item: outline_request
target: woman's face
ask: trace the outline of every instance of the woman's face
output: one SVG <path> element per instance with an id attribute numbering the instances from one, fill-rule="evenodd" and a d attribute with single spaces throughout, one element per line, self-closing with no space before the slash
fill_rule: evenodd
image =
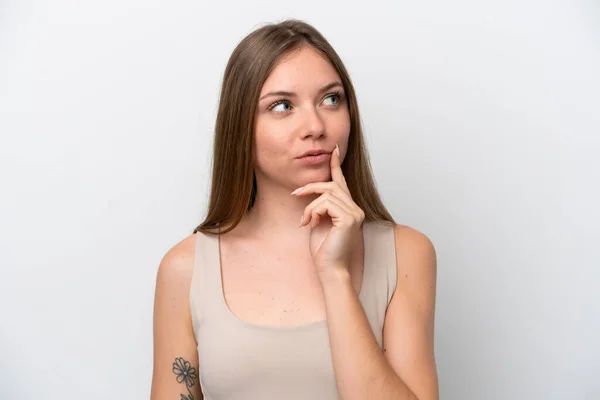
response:
<path id="1" fill-rule="evenodd" d="M 290 188 L 296 188 L 311 182 L 327 181 L 331 179 L 330 162 L 330 154 L 310 158 L 301 156 L 308 151 L 315 150 L 331 153 L 338 143 L 342 162 L 345 156 L 350 129 L 350 118 L 344 89 L 339 75 L 331 64 L 319 53 L 311 47 L 306 46 L 289 54 L 279 62 L 265 82 L 260 92 L 255 129 L 256 160 L 255 169 L 257 180 L 267 180 L 272 183 Z"/>

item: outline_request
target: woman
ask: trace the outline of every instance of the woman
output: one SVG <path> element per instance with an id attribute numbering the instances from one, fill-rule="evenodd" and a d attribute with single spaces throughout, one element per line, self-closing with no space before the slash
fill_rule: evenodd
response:
<path id="1" fill-rule="evenodd" d="M 158 269 L 154 315 L 154 361 L 152 400 L 183 399 L 438 399 L 438 387 L 433 345 L 436 263 L 434 247 L 425 235 L 409 227 L 396 224 L 382 204 L 374 185 L 362 134 L 355 92 L 342 61 L 322 35 L 311 26 L 295 19 L 259 28 L 241 41 L 231 56 L 224 75 L 215 133 L 211 199 L 206 220 L 166 254 Z"/>

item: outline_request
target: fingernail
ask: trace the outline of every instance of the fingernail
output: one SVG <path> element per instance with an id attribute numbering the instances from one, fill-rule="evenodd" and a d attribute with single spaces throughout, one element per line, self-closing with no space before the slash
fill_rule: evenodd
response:
<path id="1" fill-rule="evenodd" d="M 298 188 L 291 193 L 291 195 L 294 195 L 300 192 L 303 188 L 304 187 L 299 187 L 301 188 Z"/>
<path id="2" fill-rule="evenodd" d="M 340 152 L 338 144 L 336 144 L 336 153 L 339 158 L 340 156 Z"/>
<path id="3" fill-rule="evenodd" d="M 304 220 L 304 216 L 301 216 L 300 228 L 301 227 L 302 227 Z"/>

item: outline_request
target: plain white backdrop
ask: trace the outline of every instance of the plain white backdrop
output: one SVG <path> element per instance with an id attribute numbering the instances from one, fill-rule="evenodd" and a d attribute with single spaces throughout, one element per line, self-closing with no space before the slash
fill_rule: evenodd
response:
<path id="1" fill-rule="evenodd" d="M 398 221 L 427 233 L 438 251 L 438 290 L 436 320 L 436 348 L 442 400 L 600 399 L 600 227 L 600 3 L 596 1 L 450 1 L 288 2 L 263 1 L 211 2 L 187 0 L 30 1 L 2 0 L 0 8 L 0 399 L 148 399 L 152 367 L 152 310 L 156 271 L 163 254 L 201 221 L 207 203 L 213 130 L 221 76 L 230 53 L 243 36 L 262 24 L 292 17 L 310 22 L 326 36 L 342 57 L 355 84 L 376 179 L 386 204 Z"/>

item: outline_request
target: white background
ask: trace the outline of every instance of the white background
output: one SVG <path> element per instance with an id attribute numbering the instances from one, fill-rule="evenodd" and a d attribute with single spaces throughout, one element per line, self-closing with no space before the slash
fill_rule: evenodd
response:
<path id="1" fill-rule="evenodd" d="M 303 2 L 250 1 L 226 2 L 134 0 L 85 1 L 67 0 L 40 1 L 0 0 L 0 267 L 0 399 L 143 399 L 149 397 L 152 366 L 152 310 L 156 269 L 164 253 L 200 223 L 207 202 L 211 144 L 220 82 L 227 59 L 238 41 L 261 24 L 295 16 L 314 25 L 329 39 L 348 67 L 356 87 L 376 178 L 385 202 L 398 221 L 425 232 L 435 244 L 439 257 L 436 345 L 442 400 L 600 399 L 600 257 L 598 252 L 600 191 L 600 1 L 487 1 Z"/>

